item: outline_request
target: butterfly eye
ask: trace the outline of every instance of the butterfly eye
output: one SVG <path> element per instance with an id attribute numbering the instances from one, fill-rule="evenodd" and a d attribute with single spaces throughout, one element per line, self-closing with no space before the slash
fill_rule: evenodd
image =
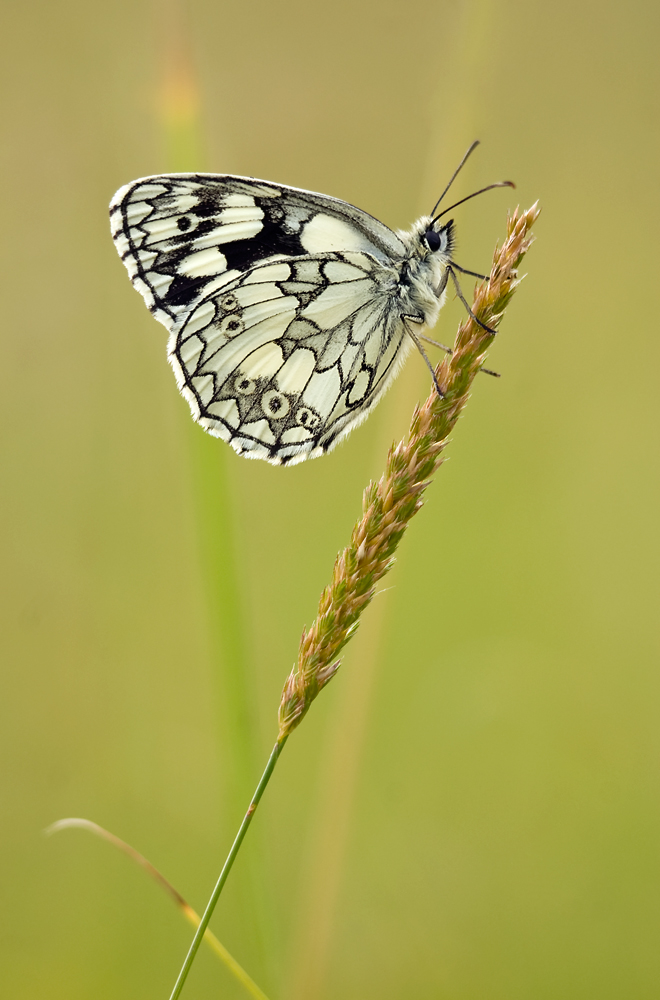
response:
<path id="1" fill-rule="evenodd" d="M 288 414 L 290 407 L 287 397 L 273 389 L 264 394 L 261 401 L 262 408 L 265 414 L 270 417 L 276 419 L 282 419 Z"/>
<path id="2" fill-rule="evenodd" d="M 229 312 L 237 309 L 239 304 L 237 298 L 233 294 L 229 293 L 221 297 L 219 301 L 221 306 L 223 310 Z"/>
<path id="3" fill-rule="evenodd" d="M 440 249 L 441 243 L 440 235 L 435 230 L 429 229 L 424 235 L 428 247 L 430 251 L 434 252 Z"/>

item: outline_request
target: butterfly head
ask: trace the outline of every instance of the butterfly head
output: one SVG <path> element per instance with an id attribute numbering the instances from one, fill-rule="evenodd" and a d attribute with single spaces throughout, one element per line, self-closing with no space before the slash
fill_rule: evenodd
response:
<path id="1" fill-rule="evenodd" d="M 398 235 L 406 245 L 407 251 L 407 259 L 412 263 L 417 261 L 416 266 L 434 273 L 439 270 L 443 270 L 452 259 L 455 243 L 454 221 L 450 220 L 443 224 L 429 216 L 423 216 L 417 220 L 408 232 L 399 231 Z"/>
<path id="2" fill-rule="evenodd" d="M 423 226 L 423 230 L 420 236 L 421 243 L 425 251 L 430 254 L 445 258 L 451 258 L 452 253 L 454 246 L 454 226 L 453 219 L 441 226 L 428 219 L 428 224 Z"/>

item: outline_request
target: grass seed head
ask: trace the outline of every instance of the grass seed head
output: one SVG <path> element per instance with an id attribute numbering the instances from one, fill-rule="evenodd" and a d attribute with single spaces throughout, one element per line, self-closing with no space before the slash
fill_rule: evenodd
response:
<path id="1" fill-rule="evenodd" d="M 322 592 L 317 618 L 301 639 L 297 662 L 285 683 L 279 710 L 279 742 L 285 739 L 300 722 L 318 694 L 335 674 L 340 663 L 336 656 L 356 631 L 362 613 L 373 597 L 377 584 L 393 565 L 395 552 L 411 519 L 422 506 L 424 493 L 433 475 L 443 461 L 443 453 L 451 433 L 468 400 L 472 383 L 483 364 L 494 336 L 468 316 L 458 329 L 453 351 L 436 367 L 436 377 L 445 395 L 440 399 L 434 390 L 422 406 L 415 408 L 407 440 L 390 449 L 384 474 L 378 483 L 370 483 L 364 491 L 362 518 L 354 527 L 350 543 L 336 559 L 331 585 Z M 541 211 L 536 204 L 525 212 L 515 211 L 507 220 L 507 236 L 501 248 L 496 247 L 489 279 L 476 285 L 472 311 L 485 326 L 496 329 L 519 282 L 518 268 L 533 239 L 531 229 Z"/>

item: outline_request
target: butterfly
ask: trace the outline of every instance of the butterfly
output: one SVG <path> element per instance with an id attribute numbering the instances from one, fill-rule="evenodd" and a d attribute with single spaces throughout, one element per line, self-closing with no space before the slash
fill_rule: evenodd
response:
<path id="1" fill-rule="evenodd" d="M 454 270 L 484 278 L 453 263 L 454 222 L 439 220 L 462 200 L 434 217 L 434 213 L 476 143 L 472 144 L 430 215 L 421 217 L 409 231 L 395 232 L 367 213 L 337 198 L 249 177 L 195 173 L 155 175 L 134 181 L 117 191 L 110 205 L 111 232 L 119 255 L 151 312 L 169 331 L 168 356 L 180 391 L 188 402 L 194 419 L 209 433 L 228 442 L 241 455 L 289 465 L 324 454 L 365 419 L 395 378 L 411 346 L 416 345 L 428 363 L 438 394 L 443 394 L 420 342 L 421 329 L 434 327 L 451 277 L 465 305 Z"/>

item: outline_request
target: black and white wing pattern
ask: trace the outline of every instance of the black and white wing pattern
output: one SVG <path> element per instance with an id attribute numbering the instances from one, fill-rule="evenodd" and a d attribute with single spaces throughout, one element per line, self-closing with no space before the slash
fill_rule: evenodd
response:
<path id="1" fill-rule="evenodd" d="M 368 214 L 338 199 L 258 180 L 227 175 L 188 174 L 148 177 L 128 185 L 116 193 L 111 205 L 111 233 L 133 283 L 154 315 L 170 332 L 168 354 L 180 388 L 195 418 L 208 432 L 229 442 L 240 454 L 288 465 L 323 453 L 364 419 L 392 380 L 412 342 L 405 326 L 410 322 L 430 322 L 428 302 L 416 303 L 410 291 L 408 234 L 396 234 Z"/>
<path id="2" fill-rule="evenodd" d="M 399 315 L 393 314 L 382 286 L 384 268 L 366 253 L 349 252 L 312 255 L 258 265 L 202 300 L 172 331 L 168 353 L 180 387 L 197 421 L 211 433 L 228 441 L 239 453 L 281 463 L 297 462 L 326 452 L 343 432 L 365 418 L 402 360 L 409 342 Z"/>

